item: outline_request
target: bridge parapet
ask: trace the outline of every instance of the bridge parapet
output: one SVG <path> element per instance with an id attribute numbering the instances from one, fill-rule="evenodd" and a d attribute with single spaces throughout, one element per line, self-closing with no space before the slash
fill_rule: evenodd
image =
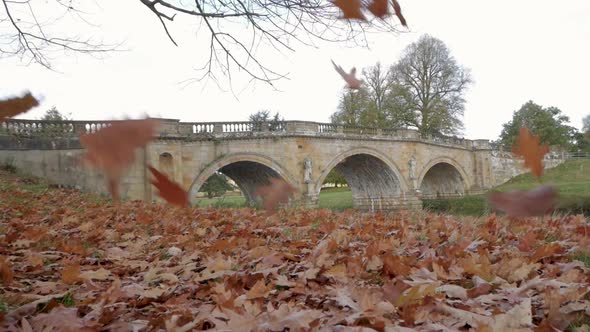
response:
<path id="1" fill-rule="evenodd" d="M 281 121 L 259 122 L 240 121 L 236 122 L 181 122 L 176 119 L 161 119 L 162 125 L 159 129 L 159 137 L 197 138 L 201 136 L 225 138 L 229 138 L 256 135 L 296 135 L 338 137 L 388 139 L 407 141 L 418 141 L 438 145 L 459 147 L 471 150 L 493 150 L 494 148 L 488 140 L 471 140 L 457 137 L 443 136 L 421 136 L 417 130 L 409 129 L 379 128 L 304 121 Z M 77 136 L 83 133 L 91 133 L 120 120 L 106 121 L 83 121 L 79 120 L 65 121 L 55 121 L 11 119 L 0 124 L 0 135 L 17 136 L 35 136 L 68 137 Z"/>

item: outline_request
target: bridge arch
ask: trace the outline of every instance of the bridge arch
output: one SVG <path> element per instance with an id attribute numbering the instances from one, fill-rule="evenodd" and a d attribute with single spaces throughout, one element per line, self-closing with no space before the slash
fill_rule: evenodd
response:
<path id="1" fill-rule="evenodd" d="M 418 180 L 418 186 L 423 196 L 454 195 L 463 195 L 471 186 L 469 179 L 463 167 L 454 159 L 447 157 L 440 157 L 429 161 L 423 168 Z"/>
<path id="2" fill-rule="evenodd" d="M 407 190 L 407 185 L 396 164 L 387 156 L 383 153 L 375 149 L 366 147 L 359 147 L 343 152 L 332 159 L 325 167 L 321 173 L 315 185 L 313 194 L 319 195 L 323 182 L 331 170 L 335 168 L 343 175 L 351 189 L 353 196 L 353 203 L 355 207 L 366 209 L 380 209 L 399 206 Z"/>
<path id="3" fill-rule="evenodd" d="M 289 172 L 278 162 L 264 155 L 255 153 L 234 153 L 220 157 L 211 163 L 196 176 L 189 189 L 189 198 L 191 203 L 195 203 L 197 193 L 206 180 L 218 171 L 235 181 L 248 202 L 253 200 L 256 189 L 260 186 L 269 184 L 270 177 L 279 177 L 295 187 L 296 182 Z"/>

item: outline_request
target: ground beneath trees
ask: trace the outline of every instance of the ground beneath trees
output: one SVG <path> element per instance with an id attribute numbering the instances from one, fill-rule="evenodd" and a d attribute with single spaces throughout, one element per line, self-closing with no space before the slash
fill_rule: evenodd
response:
<path id="1" fill-rule="evenodd" d="M 590 226 L 582 216 L 573 216 L 511 220 L 494 216 L 481 219 L 451 217 L 405 212 L 390 214 L 337 213 L 327 210 L 289 210 L 267 217 L 264 212 L 250 209 L 182 209 L 133 201 L 114 205 L 98 197 L 71 190 L 49 189 L 33 181 L 0 173 L 0 329 L 8 331 L 54 329 L 84 331 L 107 330 L 187 331 L 191 330 L 278 331 L 326 330 L 331 331 L 404 331 L 408 328 L 429 331 L 470 330 L 486 331 L 573 329 L 589 320 L 590 270 L 585 266 L 590 250 Z"/>

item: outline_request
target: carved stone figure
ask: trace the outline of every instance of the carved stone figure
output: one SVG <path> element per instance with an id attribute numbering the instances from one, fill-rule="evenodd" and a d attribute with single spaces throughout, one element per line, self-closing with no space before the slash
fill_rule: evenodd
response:
<path id="1" fill-rule="evenodd" d="M 416 179 L 416 173 L 415 175 L 416 165 L 416 160 L 415 156 L 412 156 L 409 161 L 409 176 L 412 180 Z"/>
<path id="2" fill-rule="evenodd" d="M 312 160 L 309 158 L 305 158 L 304 163 L 304 183 L 311 183 L 312 181 L 311 176 L 312 178 Z"/>

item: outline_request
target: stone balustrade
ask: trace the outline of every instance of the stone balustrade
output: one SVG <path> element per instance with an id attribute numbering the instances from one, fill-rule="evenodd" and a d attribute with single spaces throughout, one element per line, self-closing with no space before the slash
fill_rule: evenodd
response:
<path id="1" fill-rule="evenodd" d="M 224 138 L 224 137 L 243 136 L 258 134 L 275 134 L 341 137 L 365 137 L 391 139 L 406 141 L 420 141 L 432 144 L 460 147 L 472 150 L 493 150 L 494 148 L 488 140 L 471 140 L 457 137 L 441 136 L 421 136 L 418 131 L 411 129 L 377 128 L 304 121 L 238 122 L 181 122 L 175 119 L 159 119 L 163 122 L 159 129 L 159 136 L 164 137 L 198 137 L 202 135 Z M 84 133 L 91 133 L 120 120 L 108 121 L 54 121 L 10 119 L 0 124 L 0 135 L 19 136 L 41 136 L 64 137 L 77 136 Z"/>

